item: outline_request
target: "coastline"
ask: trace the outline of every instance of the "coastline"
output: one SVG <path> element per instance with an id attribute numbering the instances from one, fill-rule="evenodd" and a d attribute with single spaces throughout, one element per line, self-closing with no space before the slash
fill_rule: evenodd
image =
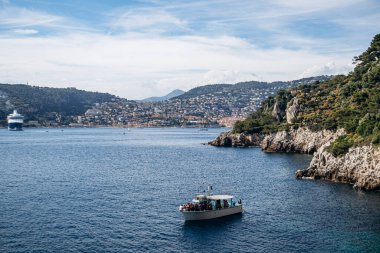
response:
<path id="1" fill-rule="evenodd" d="M 303 170 L 297 170 L 295 173 L 297 179 L 321 179 L 336 182 L 353 184 L 353 188 L 367 191 L 380 189 L 380 148 L 372 145 L 350 148 L 346 155 L 339 157 L 335 157 L 326 150 L 334 140 L 345 134 L 344 129 L 338 129 L 336 132 L 325 130 L 314 132 L 307 128 L 300 128 L 287 131 L 282 131 L 266 135 L 260 134 L 235 134 L 230 131 L 222 133 L 207 144 L 218 147 L 260 147 L 263 152 L 307 153 L 308 154 L 313 154 L 312 160 L 307 168 Z"/>
<path id="2" fill-rule="evenodd" d="M 123 126 L 109 126 L 105 125 L 89 126 L 70 126 L 64 125 L 62 126 L 39 126 L 37 127 L 23 126 L 23 129 L 59 129 L 63 128 L 67 129 L 84 128 L 100 128 L 121 129 L 128 129 L 126 128 L 135 129 L 142 129 L 146 128 L 159 129 L 171 129 L 175 128 L 188 129 L 198 129 L 203 127 L 192 127 L 172 126 L 168 127 L 168 126 L 163 127 L 157 126 L 135 126 L 131 127 Z M 217 127 L 212 126 L 214 127 L 208 127 L 208 129 L 229 129 L 231 128 L 221 126 Z M 5 126 L 0 126 L 0 129 L 7 129 L 7 127 Z"/>

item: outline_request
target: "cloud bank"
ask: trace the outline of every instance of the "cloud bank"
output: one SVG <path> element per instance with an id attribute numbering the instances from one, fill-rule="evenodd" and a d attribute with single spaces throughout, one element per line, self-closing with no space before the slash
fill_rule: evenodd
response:
<path id="1" fill-rule="evenodd" d="M 351 61 L 353 57 L 365 49 L 373 35 L 374 24 L 370 27 L 364 22 L 344 34 L 331 37 L 318 30 L 313 33 L 305 28 L 325 26 L 325 17 L 329 16 L 329 23 L 344 30 L 345 26 L 342 22 L 346 17 L 333 15 L 339 10 L 351 10 L 364 2 L 351 0 L 352 1 L 337 1 L 332 5 L 323 0 L 320 4 L 301 1 L 277 1 L 252 3 L 243 1 L 246 6 L 227 1 L 213 9 L 211 3 L 197 2 L 167 4 L 159 1 L 155 4 L 126 6 L 109 6 L 109 10 L 97 11 L 95 16 L 79 17 L 60 13 L 55 13 L 50 9 L 30 9 L 6 3 L 0 9 L 0 56 L 0 82 L 17 83 L 26 83 L 43 86 L 63 87 L 74 86 L 82 89 L 108 92 L 131 99 L 138 99 L 156 95 L 161 95 L 177 88 L 186 90 L 199 85 L 214 83 L 235 83 L 241 81 L 258 80 L 263 81 L 288 80 L 315 75 L 346 73 L 352 69 Z M 373 6 L 371 11 L 361 7 L 360 12 L 371 12 L 380 6 L 373 2 L 365 1 Z M 354 29 L 367 27 L 366 36 L 359 36 Z M 350 38 L 350 43 L 342 43 L 345 38 Z"/>

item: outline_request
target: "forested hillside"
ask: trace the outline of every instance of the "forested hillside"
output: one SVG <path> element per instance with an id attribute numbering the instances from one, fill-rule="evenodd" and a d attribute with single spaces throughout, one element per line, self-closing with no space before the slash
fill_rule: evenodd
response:
<path id="1" fill-rule="evenodd" d="M 106 93 L 91 92 L 80 90 L 73 88 L 52 88 L 32 86 L 20 84 L 11 85 L 9 84 L 0 84 L 0 118 L 5 120 L 7 114 L 11 113 L 13 109 L 16 109 L 30 120 L 40 117 L 45 117 L 53 112 L 61 116 L 78 115 L 84 114 L 85 111 L 90 108 L 96 103 L 111 101 L 117 97 Z"/>
<path id="2" fill-rule="evenodd" d="M 314 131 L 324 129 L 335 130 L 339 128 L 344 128 L 347 134 L 339 138 L 330 146 L 329 150 L 333 155 L 338 156 L 347 152 L 350 147 L 371 144 L 379 145 L 380 141 L 380 33 L 374 37 L 369 48 L 359 56 L 354 58 L 354 62 L 357 64 L 354 70 L 346 76 L 342 75 L 335 77 L 331 80 L 305 85 L 279 92 L 277 96 L 266 99 L 259 110 L 251 115 L 246 120 L 235 123 L 233 133 L 270 133 L 292 128 L 307 127 Z"/>
<path id="3" fill-rule="evenodd" d="M 237 84 L 213 84 L 201 86 L 192 89 L 180 96 L 175 97 L 181 99 L 186 99 L 195 97 L 203 95 L 228 95 L 229 93 L 234 94 L 242 93 L 246 93 L 252 90 L 262 90 L 284 88 L 294 87 L 303 84 L 311 83 L 311 82 L 328 80 L 332 78 L 332 76 L 318 76 L 314 77 L 304 78 L 297 80 L 289 81 L 263 82 L 254 81 L 235 83 Z"/>

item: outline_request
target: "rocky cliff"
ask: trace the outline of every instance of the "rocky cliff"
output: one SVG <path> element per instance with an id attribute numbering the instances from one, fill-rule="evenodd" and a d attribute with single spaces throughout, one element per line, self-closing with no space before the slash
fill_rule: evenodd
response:
<path id="1" fill-rule="evenodd" d="M 299 128 L 286 131 L 282 131 L 272 134 L 266 135 L 260 145 L 263 151 L 268 152 L 290 152 L 307 153 L 312 154 L 325 143 L 330 142 L 334 140 L 339 136 L 344 134 L 343 128 L 335 132 L 327 130 L 317 131 L 319 132 L 313 132 L 307 128 Z"/>
<path id="2" fill-rule="evenodd" d="M 313 132 L 307 128 L 299 128 L 286 131 L 282 131 L 266 135 L 260 134 L 242 134 L 244 133 L 234 134 L 231 132 L 225 132 L 221 134 L 214 140 L 209 142 L 210 145 L 226 147 L 241 147 L 260 146 L 264 152 L 287 152 L 312 153 L 314 152 L 324 144 L 332 141 L 343 134 L 345 130 L 341 129 L 335 132 L 327 130 L 317 131 L 319 132 Z"/>
<path id="3" fill-rule="evenodd" d="M 305 170 L 299 170 L 295 173 L 297 178 L 306 178 L 330 180 L 335 182 L 348 183 L 353 184 L 355 189 L 372 190 L 380 189 L 380 148 L 372 146 L 373 145 L 352 148 L 343 156 L 339 157 L 335 157 L 325 150 L 329 146 L 329 142 L 318 149 L 318 150 L 314 155 L 309 167 Z"/>
<path id="4" fill-rule="evenodd" d="M 212 141 L 208 142 L 209 145 L 221 147 L 247 147 L 260 146 L 261 143 L 264 138 L 264 135 L 258 134 L 243 134 L 245 133 L 234 134 L 231 132 L 223 132 L 215 139 Z"/>
<path id="5" fill-rule="evenodd" d="M 282 131 L 275 133 L 266 135 L 258 134 L 234 134 L 231 132 L 225 132 L 221 134 L 214 140 L 209 143 L 210 145 L 224 147 L 250 147 L 257 146 L 261 147 L 264 152 L 293 152 L 314 154 L 311 162 L 308 168 L 304 170 L 299 170 L 295 173 L 297 178 L 305 178 L 330 180 L 336 182 L 354 184 L 354 189 L 371 190 L 380 189 L 380 147 L 371 146 L 365 146 L 352 148 L 343 156 L 335 157 L 326 150 L 329 145 L 340 136 L 345 134 L 344 129 L 340 129 L 334 132 L 327 130 L 313 132 L 307 128 L 300 128 L 287 131 Z"/>
<path id="6" fill-rule="evenodd" d="M 294 123 L 294 119 L 295 120 L 300 109 L 299 100 L 297 97 L 295 97 L 287 104 L 286 113 L 286 119 L 288 124 L 290 124 Z"/>
<path id="7" fill-rule="evenodd" d="M 347 75 L 338 75 L 330 80 L 278 91 L 276 96 L 267 98 L 257 110 L 248 116 L 245 120 L 236 122 L 231 133 L 225 133 L 209 144 L 219 146 L 260 146 L 264 152 L 289 152 L 314 153 L 314 157 L 307 169 L 303 171 L 297 171 L 296 175 L 299 179 L 304 177 L 325 179 L 334 181 L 354 184 L 355 188 L 368 190 L 379 189 L 380 168 L 379 170 L 380 150 L 380 34 L 376 34 L 368 49 L 359 56 L 354 57 L 355 69 Z"/>

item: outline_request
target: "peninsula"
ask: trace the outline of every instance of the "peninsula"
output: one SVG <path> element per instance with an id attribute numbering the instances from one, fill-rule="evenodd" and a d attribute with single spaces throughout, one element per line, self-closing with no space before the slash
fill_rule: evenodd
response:
<path id="1" fill-rule="evenodd" d="M 260 146 L 264 152 L 293 152 L 314 154 L 308 169 L 296 171 L 296 178 L 302 178 L 323 179 L 337 182 L 353 184 L 355 189 L 372 190 L 380 190 L 380 33 L 374 37 L 369 48 L 359 56 L 354 58 L 354 62 L 357 64 L 354 70 L 346 76 L 340 75 L 329 80 L 280 91 L 275 97 L 271 97 L 263 102 L 261 108 L 252 114 L 245 120 L 236 122 L 232 131 L 223 133 L 208 144 L 227 147 L 241 147 Z"/>

